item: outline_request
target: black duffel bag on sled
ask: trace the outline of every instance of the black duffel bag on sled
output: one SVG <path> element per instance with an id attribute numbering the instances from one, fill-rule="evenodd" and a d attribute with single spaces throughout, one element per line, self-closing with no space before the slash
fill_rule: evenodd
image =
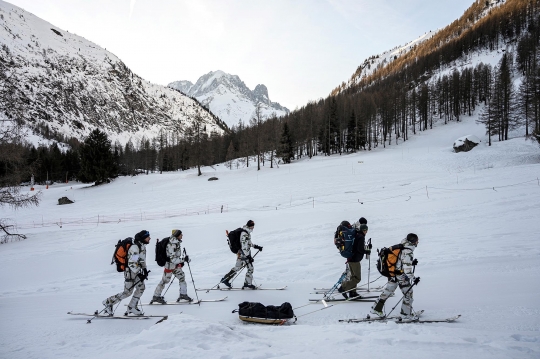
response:
<path id="1" fill-rule="evenodd" d="M 296 320 L 291 304 L 287 302 L 284 303 L 280 306 L 275 306 L 271 305 L 267 306 L 257 302 L 244 302 L 239 304 L 239 309 L 233 311 L 233 313 L 238 312 L 240 320 L 264 324 L 277 324 L 281 325 L 293 318 Z"/>

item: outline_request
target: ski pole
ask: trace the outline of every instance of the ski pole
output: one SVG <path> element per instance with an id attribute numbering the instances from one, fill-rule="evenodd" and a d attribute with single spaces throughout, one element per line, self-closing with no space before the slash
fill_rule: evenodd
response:
<path id="1" fill-rule="evenodd" d="M 189 261 L 187 262 L 188 266 L 188 267 L 192 281 L 194 288 L 195 293 L 198 303 L 199 307 L 200 305 L 200 301 L 198 297 L 197 291 L 195 286 L 194 281 L 190 267 Z M 185 248 L 183 249 L 184 253 L 184 257 L 188 255 L 187 254 Z"/>
<path id="2" fill-rule="evenodd" d="M 241 272 L 246 266 L 245 263 L 242 267 L 235 275 L 230 281 L 230 282 L 234 281 L 234 280 Z M 215 285 L 211 288 L 206 291 L 206 293 L 209 293 L 209 291 L 217 287 L 221 284 L 221 280 L 219 283 Z M 253 258 L 258 254 L 260 250 L 258 250 L 253 257 Z"/>
<path id="3" fill-rule="evenodd" d="M 173 277 L 170 284 L 169 285 L 166 290 L 162 297 L 166 297 L 165 296 L 168 290 L 174 281 L 174 279 L 177 277 L 173 275 Z"/>
<path id="4" fill-rule="evenodd" d="M 369 293 L 370 289 L 369 291 L 370 285 L 369 287 L 370 281 L 370 254 L 367 255 L 368 263 L 368 285 L 367 290 Z M 371 237 L 368 241 L 368 247 L 371 252 L 372 245 L 371 244 Z"/>
<path id="5" fill-rule="evenodd" d="M 385 317 L 388 317 L 394 310 L 397 306 L 404 298 L 409 292 L 410 291 L 412 290 L 414 286 L 418 284 L 420 280 L 420 277 L 417 277 L 414 282 L 409 289 L 405 292 L 401 298 L 391 310 L 388 314 L 385 315 Z"/>
<path id="6" fill-rule="evenodd" d="M 247 264 L 243 264 L 242 268 L 240 269 L 230 281 L 232 283 L 239 275 L 243 270 L 243 269 L 247 267 Z M 252 258 L 254 258 L 260 251 L 259 249 L 253 256 Z"/>

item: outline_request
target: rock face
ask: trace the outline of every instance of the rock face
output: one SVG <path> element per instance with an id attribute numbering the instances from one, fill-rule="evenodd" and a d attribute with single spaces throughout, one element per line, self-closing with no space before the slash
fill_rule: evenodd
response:
<path id="1" fill-rule="evenodd" d="M 106 132 L 113 141 L 117 139 L 122 143 L 126 143 L 130 137 L 141 137 L 156 138 L 161 130 L 181 134 L 196 121 L 204 123 L 209 134 L 213 131 L 220 133 L 226 128 L 223 123 L 195 100 L 174 89 L 149 83 L 132 72 L 118 57 L 84 38 L 60 29 L 26 11 L 0 0 L 0 120 L 18 120 L 35 133 L 47 133 L 51 130 L 64 135 L 81 138 L 97 128 Z"/>
<path id="2" fill-rule="evenodd" d="M 467 152 L 471 150 L 481 142 L 479 138 L 473 135 L 467 135 L 456 140 L 453 145 L 454 152 L 458 153 L 459 152 Z"/>
<path id="3" fill-rule="evenodd" d="M 61 197 L 63 198 L 58 199 L 58 205 L 61 205 L 74 203 L 74 202 L 70 200 L 66 197 Z"/>
<path id="4" fill-rule="evenodd" d="M 254 116 L 257 104 L 261 104 L 262 114 L 265 118 L 275 115 L 279 117 L 289 113 L 290 111 L 278 103 L 270 101 L 267 87 L 262 84 L 257 85 L 252 92 L 237 75 L 231 75 L 221 71 L 215 71 L 201 76 L 194 85 L 189 81 L 176 81 L 169 84 L 168 87 L 175 89 L 195 98 L 223 121 L 230 127 L 237 125 L 240 119 L 243 123 L 248 123 Z"/>

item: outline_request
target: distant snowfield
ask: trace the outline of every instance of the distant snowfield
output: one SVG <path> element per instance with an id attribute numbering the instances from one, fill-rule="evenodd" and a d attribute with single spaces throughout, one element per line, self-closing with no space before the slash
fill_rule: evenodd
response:
<path id="1" fill-rule="evenodd" d="M 538 145 L 521 137 L 487 146 L 484 128 L 475 124 L 473 118 L 463 117 L 464 123 L 451 123 L 410 137 L 408 142 L 349 155 L 319 156 L 271 169 L 268 164 L 258 172 L 255 166 L 231 171 L 222 165 L 205 169 L 201 178 L 193 171 L 120 178 L 108 185 L 92 188 L 76 183 L 54 185 L 44 192 L 40 207 L 13 212 L 2 208 L 2 217 L 12 217 L 29 239 L 0 245 L 0 357 L 5 358 L 263 358 L 413 357 L 418 358 L 540 358 L 540 248 L 538 244 L 540 229 L 540 150 Z M 398 243 L 410 231 L 419 235 L 417 276 L 422 278 L 414 294 L 414 308 L 425 310 L 424 318 L 438 318 L 461 314 L 458 322 L 439 324 L 341 324 L 337 320 L 367 315 L 371 303 L 342 303 L 305 316 L 300 316 L 323 307 L 318 303 L 297 309 L 298 323 L 279 327 L 242 323 L 232 311 L 243 301 L 259 301 L 266 305 L 289 302 L 296 308 L 321 295 L 309 294 L 314 287 L 332 286 L 344 269 L 344 262 L 331 243 L 334 230 L 342 220 L 356 221 L 361 215 L 368 219 L 369 230 L 375 249 Z M 154 239 L 165 237 L 174 227 L 184 231 L 184 245 L 192 260 L 191 267 L 197 288 L 212 286 L 232 267 L 235 261 L 226 244 L 224 231 L 244 224 L 250 218 L 256 222 L 252 240 L 265 248 L 255 259 L 255 282 L 267 287 L 287 285 L 286 291 L 197 292 L 200 299 L 228 296 L 227 301 L 190 306 L 144 307 L 147 314 L 169 314 L 169 319 L 155 326 L 156 320 L 122 321 L 96 319 L 88 325 L 84 318 L 65 315 L 68 310 L 87 312 L 102 308 L 101 300 L 122 290 L 124 278 L 109 264 L 115 242 L 145 228 L 151 232 L 152 242 L 148 247 L 148 263 L 151 271 L 143 301 L 148 302 L 163 272 L 154 261 Z M 474 134 L 483 142 L 468 153 L 452 153 L 452 144 L 457 138 Z M 165 298 L 174 301 L 178 295 L 178 283 L 174 281 Z M 361 285 L 368 279 L 368 260 L 363 260 Z M 58 207 L 57 200 L 65 195 L 76 203 Z M 369 279 L 378 278 L 373 255 Z M 402 296 L 398 294 L 387 302 L 387 312 Z M 195 296 L 192 282 L 188 280 L 188 295 Z M 243 274 L 233 285 L 242 285 Z M 207 181 L 210 176 L 218 176 L 218 181 Z M 55 221 L 58 225 L 40 227 Z M 125 299 L 117 310 L 124 310 Z"/>

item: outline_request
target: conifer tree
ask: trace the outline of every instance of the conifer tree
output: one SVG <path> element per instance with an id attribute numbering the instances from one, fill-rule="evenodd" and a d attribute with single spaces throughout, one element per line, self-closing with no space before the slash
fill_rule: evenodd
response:
<path id="1" fill-rule="evenodd" d="M 96 185 L 101 183 L 108 182 L 110 178 L 114 178 L 118 176 L 118 167 L 117 160 L 114 156 L 111 150 L 111 143 L 106 134 L 98 129 L 94 129 L 85 140 L 79 150 L 81 164 L 81 168 L 78 177 L 82 182 L 96 182 Z"/>
<path id="2" fill-rule="evenodd" d="M 291 163 L 291 160 L 294 159 L 294 150 L 292 138 L 290 132 L 288 123 L 284 121 L 282 134 L 280 144 L 280 149 L 278 154 L 283 160 L 285 164 Z"/>

